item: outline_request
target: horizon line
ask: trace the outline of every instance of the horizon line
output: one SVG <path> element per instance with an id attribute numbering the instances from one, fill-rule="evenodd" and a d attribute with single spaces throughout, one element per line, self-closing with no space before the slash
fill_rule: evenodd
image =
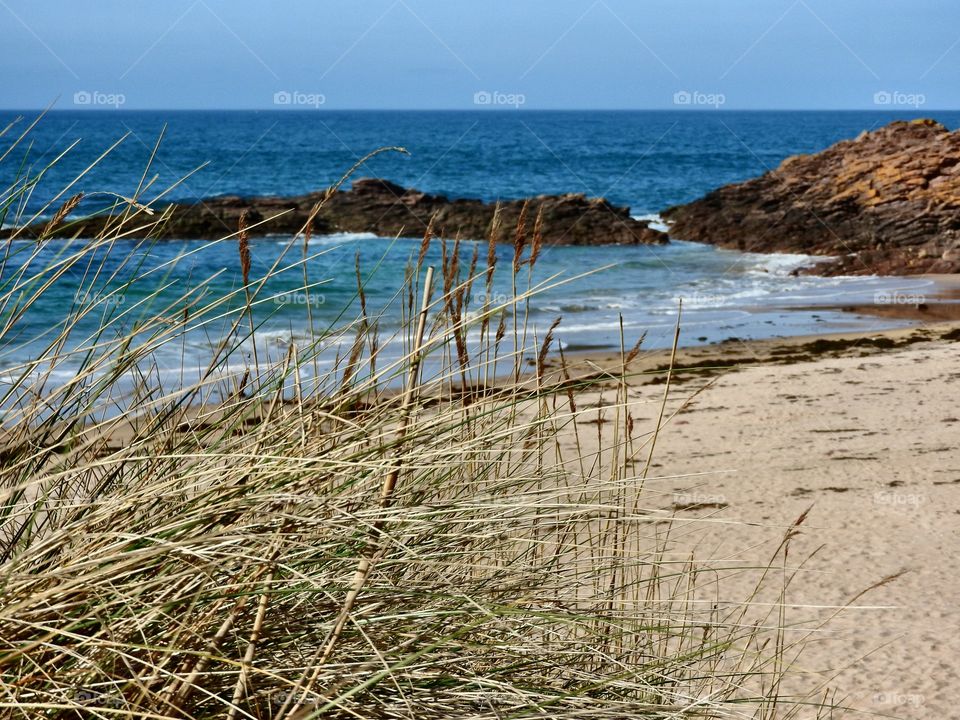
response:
<path id="1" fill-rule="evenodd" d="M 70 112 L 95 114 L 145 112 L 262 112 L 298 114 L 352 112 L 448 112 L 495 114 L 549 112 L 565 113 L 584 112 L 667 112 L 697 114 L 744 112 L 854 112 L 903 113 L 915 114 L 943 112 L 960 112 L 960 108 L 927 108 L 903 106 L 851 108 L 751 108 L 747 107 L 715 108 L 661 107 L 637 108 L 441 108 L 315 108 L 245 107 L 241 108 L 167 107 L 147 107 L 133 108 L 111 107 L 77 107 L 57 108 L 49 107 L 0 107 L 0 112 L 18 112 L 45 113 Z"/>

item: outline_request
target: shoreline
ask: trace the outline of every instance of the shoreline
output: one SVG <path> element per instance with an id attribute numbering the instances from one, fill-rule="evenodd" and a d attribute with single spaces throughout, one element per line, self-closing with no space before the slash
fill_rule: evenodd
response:
<path id="1" fill-rule="evenodd" d="M 768 365 L 792 365 L 814 362 L 825 358 L 862 357 L 885 354 L 923 343 L 950 342 L 960 340 L 960 318 L 921 326 L 878 330 L 870 333 L 844 332 L 790 336 L 781 338 L 752 340 L 736 339 L 707 345 L 678 347 L 672 382 L 678 383 L 731 370 Z M 598 350 L 564 352 L 571 376 L 619 372 L 621 361 L 619 350 Z M 631 376 L 650 374 L 649 384 L 659 384 L 669 365 L 671 348 L 658 348 L 640 352 L 628 367 Z M 551 353 L 545 367 L 555 371 L 560 367 L 556 353 Z"/>
<path id="2" fill-rule="evenodd" d="M 930 322 L 953 321 L 960 321 L 960 275 L 952 274 L 933 274 L 913 276 L 886 276 L 892 279 L 928 279 L 934 283 L 932 293 L 900 292 L 886 293 L 873 303 L 845 303 L 813 305 L 793 308 L 799 310 L 836 311 L 889 319 L 916 321 L 920 325 Z"/>
<path id="3" fill-rule="evenodd" d="M 881 328 L 867 332 L 853 331 L 802 334 L 762 339 L 729 338 L 723 341 L 701 345 L 679 345 L 677 349 L 677 363 L 691 370 L 698 365 L 702 370 L 727 368 L 742 364 L 789 364 L 845 354 L 882 352 L 907 347 L 916 343 L 960 339 L 960 275 L 931 275 L 926 278 L 934 282 L 934 293 L 921 297 L 921 302 L 912 304 L 897 302 L 886 304 L 833 304 L 783 308 L 800 311 L 837 311 L 883 319 L 911 321 L 910 326 L 897 328 Z M 620 351 L 616 348 L 589 348 L 565 352 L 564 356 L 572 365 L 601 366 L 606 371 L 619 367 Z M 671 355 L 671 347 L 642 350 L 630 366 L 642 369 L 664 368 Z M 548 367 L 556 365 L 555 350 L 548 361 Z M 717 360 L 714 366 L 708 365 L 711 359 Z"/>
<path id="4" fill-rule="evenodd" d="M 731 347 L 742 346 L 744 355 L 766 356 L 772 351 L 785 351 L 825 341 L 820 347 L 808 347 L 807 352 L 821 352 L 832 343 L 852 344 L 859 340 L 871 347 L 870 338 L 878 337 L 887 338 L 898 344 L 916 332 L 927 330 L 934 334 L 939 330 L 947 332 L 960 325 L 960 275 L 933 275 L 925 277 L 934 282 L 933 293 L 927 294 L 905 293 L 901 296 L 894 295 L 889 303 L 842 303 L 779 307 L 785 312 L 837 312 L 881 319 L 911 322 L 909 326 L 896 328 L 879 328 L 868 331 L 849 330 L 820 333 L 806 333 L 758 339 L 733 337 L 707 344 L 679 344 L 677 357 L 700 360 L 717 353 L 725 357 L 735 355 Z M 566 357 L 582 360 L 604 358 L 608 361 L 619 356 L 619 350 L 615 347 L 573 349 L 565 353 Z M 669 359 L 671 350 L 668 346 L 641 352 L 640 358 L 649 357 Z M 905 275 L 903 279 L 917 279 Z"/>

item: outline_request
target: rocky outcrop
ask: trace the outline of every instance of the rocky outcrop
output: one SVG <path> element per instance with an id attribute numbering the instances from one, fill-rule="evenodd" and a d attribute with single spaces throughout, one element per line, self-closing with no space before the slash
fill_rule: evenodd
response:
<path id="1" fill-rule="evenodd" d="M 411 190 L 381 179 L 357 179 L 350 190 L 336 192 L 327 199 L 313 223 L 312 232 L 316 234 L 343 232 L 371 232 L 383 236 L 422 236 L 432 217 L 437 235 L 482 240 L 488 236 L 495 205 L 472 199 L 453 199 Z M 295 197 L 217 197 L 193 204 L 174 204 L 167 208 L 168 216 L 162 224 L 144 221 L 143 226 L 126 234 L 130 237 L 143 237 L 214 239 L 236 232 L 241 214 L 247 212 L 247 225 L 255 226 L 250 234 L 295 233 L 304 226 L 313 208 L 324 196 L 323 191 Z M 666 242 L 667 236 L 632 218 L 628 208 L 615 206 L 603 199 L 590 199 L 583 195 L 568 194 L 557 196 L 538 196 L 530 200 L 528 228 L 532 228 L 537 211 L 543 212 L 542 232 L 544 243 L 559 245 L 650 244 Z M 96 216 L 67 224 L 57 231 L 62 235 L 95 236 L 109 219 Z M 511 239 L 524 202 L 519 200 L 502 203 L 502 239 Z"/>
<path id="2" fill-rule="evenodd" d="M 746 251 L 766 253 L 789 252 L 832 257 L 806 270 L 819 274 L 907 274 L 960 272 L 960 131 L 952 132 L 932 119 L 895 123 L 848 141 L 839 142 L 821 153 L 789 157 L 776 169 L 748 182 L 725 186 L 690 204 L 670 208 L 663 215 L 671 223 L 670 236 Z"/>

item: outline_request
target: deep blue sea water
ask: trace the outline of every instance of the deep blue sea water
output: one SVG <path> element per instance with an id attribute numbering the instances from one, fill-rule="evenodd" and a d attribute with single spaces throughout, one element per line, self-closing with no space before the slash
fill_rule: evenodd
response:
<path id="1" fill-rule="evenodd" d="M 87 177 L 86 187 L 130 193 L 136 188 L 160 132 L 167 130 L 152 170 L 158 175 L 157 189 L 168 187 L 206 163 L 206 167 L 169 194 L 173 200 L 197 199 L 220 194 L 296 194 L 318 189 L 338 179 L 358 158 L 381 146 L 402 146 L 410 156 L 390 155 L 374 158 L 360 174 L 384 177 L 404 185 L 457 197 L 514 198 L 545 193 L 584 192 L 630 206 L 636 214 L 655 213 L 670 205 L 690 201 L 720 185 L 758 175 L 792 154 L 813 152 L 894 120 L 920 115 L 889 112 L 739 112 L 735 111 L 565 112 L 386 112 L 290 111 L 171 112 L 121 111 L 63 111 L 50 113 L 33 132 L 32 166 L 39 167 L 76 140 L 81 141 L 45 180 L 33 204 L 77 174 L 126 133 L 127 139 Z M 960 112 L 927 112 L 951 128 L 960 127 Z M 20 113 L 28 119 L 37 114 L 0 111 L 0 128 Z M 5 163 L 0 179 L 7 179 L 14 163 Z"/>
<path id="2" fill-rule="evenodd" d="M 547 193 L 580 192 L 629 206 L 635 216 L 653 215 L 669 206 L 695 199 L 713 188 L 761 174 L 792 154 L 808 153 L 911 114 L 880 112 L 333 112 L 325 111 L 175 112 L 95 111 L 48 113 L 31 133 L 28 154 L 24 144 L 0 164 L 0 189 L 25 170 L 37 172 L 79 140 L 39 181 L 23 210 L 33 214 L 120 138 L 124 140 L 77 184 L 74 189 L 134 194 L 157 140 L 164 135 L 148 176 L 152 183 L 142 197 L 149 199 L 173 186 L 163 197 L 174 200 L 194 200 L 221 194 L 299 194 L 330 185 L 363 155 L 382 146 L 404 146 L 410 155 L 386 154 L 369 161 L 356 176 L 379 176 L 407 186 L 456 197 L 514 198 Z M 648 347 L 670 343 L 679 297 L 686 299 L 682 339 L 685 344 L 889 326 L 867 317 L 796 309 L 817 303 L 871 301 L 877 293 L 924 292 L 925 280 L 794 278 L 788 272 L 806 260 L 795 256 L 755 256 L 679 242 L 663 247 L 547 248 L 538 266 L 536 280 L 610 267 L 533 298 L 533 317 L 539 326 L 563 315 L 559 337 L 569 348 L 618 345 L 620 314 L 631 337 L 648 330 Z M 310 282 L 325 282 L 311 306 L 317 324 L 332 321 L 353 298 L 355 253 L 368 274 L 369 305 L 385 307 L 402 280 L 403 268 L 420 241 L 341 236 L 314 239 L 314 250 L 323 254 L 310 261 Z M 204 243 L 186 237 L 137 251 L 144 266 L 170 261 L 167 294 L 220 271 L 213 289 L 226 292 L 239 286 L 235 245 Z M 18 325 L 18 341 L 0 348 L 0 366 L 8 367 L 38 354 L 58 315 L 81 287 L 83 277 L 68 273 Z M 306 324 L 299 272 L 273 280 L 266 297 L 278 297 L 260 307 L 263 340 L 281 348 L 292 338 L 306 342 L 313 334 Z M 265 238 L 254 242 L 254 268 L 267 268 L 281 252 L 284 238 Z M 181 351 L 199 366 L 216 339 L 197 333 Z M 132 309 L 155 288 L 150 277 L 124 289 L 122 303 Z M 960 126 L 959 112 L 927 112 L 953 129 Z M 133 245 L 118 244 L 109 260 L 120 267 Z M 90 210 L 109 200 L 95 195 L 81 207 Z M 0 110 L 0 128 L 19 114 Z M 15 131 L 0 139 L 1 155 Z M 111 287 L 129 278 L 120 270 Z M 168 358 L 171 366 L 180 366 L 180 356 Z"/>

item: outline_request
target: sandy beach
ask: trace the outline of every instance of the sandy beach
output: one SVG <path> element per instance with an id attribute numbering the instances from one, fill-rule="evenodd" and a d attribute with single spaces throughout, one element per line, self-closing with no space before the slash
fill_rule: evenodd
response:
<path id="1" fill-rule="evenodd" d="M 869 336 L 836 336 L 750 343 L 733 342 L 707 348 L 680 350 L 676 374 L 665 417 L 678 412 L 660 433 L 646 492 L 659 500 L 658 511 L 678 519 L 674 537 L 678 559 L 695 549 L 698 559 L 719 570 L 718 602 L 740 602 L 752 592 L 762 567 L 790 524 L 809 508 L 809 517 L 791 552 L 791 567 L 801 568 L 787 596 L 787 621 L 798 625 L 790 640 L 810 636 L 787 691 L 808 690 L 821 681 L 836 690 L 836 704 L 894 718 L 960 718 L 947 690 L 960 682 L 960 612 L 956 606 L 960 528 L 960 457 L 956 390 L 960 377 L 959 330 L 956 324 L 931 324 L 914 329 L 883 332 Z M 666 361 L 665 353 L 653 353 L 635 360 L 630 381 L 631 410 L 639 427 L 655 423 L 663 393 L 662 372 L 646 375 Z M 573 359 L 581 373 L 618 367 L 618 356 Z M 578 402 L 595 407 L 601 427 L 612 415 L 601 392 L 588 392 Z M 857 599 L 859 593 L 893 575 L 899 576 Z M 850 602 L 851 606 L 821 628 L 820 624 Z"/>

